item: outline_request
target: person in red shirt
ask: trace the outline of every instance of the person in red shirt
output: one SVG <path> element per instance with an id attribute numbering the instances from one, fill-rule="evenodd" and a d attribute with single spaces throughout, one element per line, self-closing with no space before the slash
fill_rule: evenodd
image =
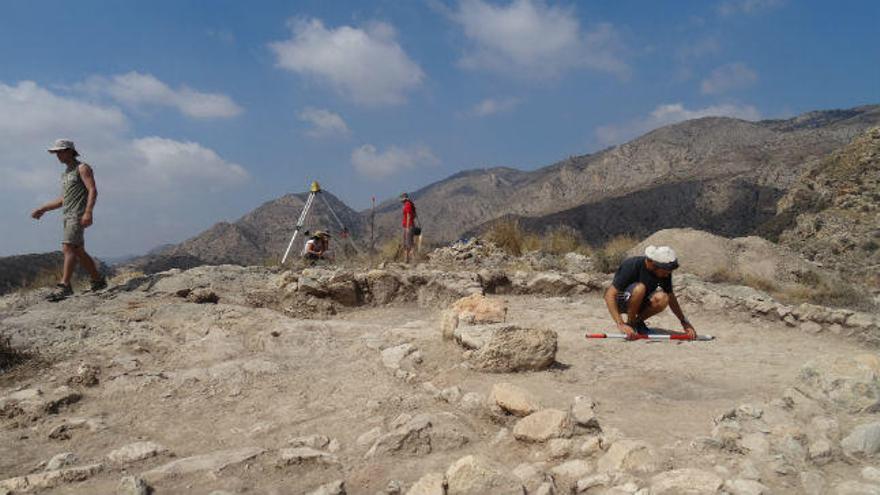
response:
<path id="1" fill-rule="evenodd" d="M 401 193 L 400 200 L 403 206 L 402 213 L 403 243 L 403 248 L 405 256 L 405 262 L 410 263 L 413 257 L 412 255 L 414 244 L 414 227 L 417 216 L 415 207 L 407 193 Z"/>

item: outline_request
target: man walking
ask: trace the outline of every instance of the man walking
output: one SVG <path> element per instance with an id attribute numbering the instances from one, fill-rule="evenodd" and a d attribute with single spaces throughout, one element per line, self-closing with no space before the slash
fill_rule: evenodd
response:
<path id="1" fill-rule="evenodd" d="M 415 207 L 408 194 L 404 192 L 400 195 L 400 200 L 403 206 L 402 214 L 403 242 L 403 248 L 405 256 L 405 262 L 410 263 L 414 246 L 414 231 L 415 221 L 417 217 Z"/>
<path id="2" fill-rule="evenodd" d="M 673 291 L 672 282 L 672 272 L 679 266 L 675 251 L 667 246 L 652 246 L 646 247 L 645 256 L 637 256 L 626 259 L 621 264 L 615 275 L 611 286 L 606 290 L 604 298 L 609 311 L 619 330 L 625 333 L 629 339 L 634 338 L 637 333 L 648 333 L 649 329 L 644 321 L 669 307 L 681 323 L 684 330 L 690 338 L 696 338 L 696 332 L 693 326 L 685 317 Z M 625 324 L 622 317 L 625 313 L 627 320 Z"/>
<path id="3" fill-rule="evenodd" d="M 48 151 L 55 154 L 60 163 L 67 166 L 61 177 L 62 187 L 62 196 L 43 205 L 32 212 L 31 217 L 39 220 L 44 213 L 63 207 L 63 226 L 62 249 L 64 260 L 61 281 L 48 297 L 50 301 L 60 301 L 73 294 L 71 283 L 72 273 L 78 261 L 91 276 L 91 291 L 99 291 L 107 286 L 105 278 L 99 273 L 93 260 L 85 250 L 84 243 L 84 230 L 93 224 L 93 211 L 97 195 L 97 191 L 92 169 L 88 164 L 79 161 L 79 155 L 72 140 L 58 139 Z"/>

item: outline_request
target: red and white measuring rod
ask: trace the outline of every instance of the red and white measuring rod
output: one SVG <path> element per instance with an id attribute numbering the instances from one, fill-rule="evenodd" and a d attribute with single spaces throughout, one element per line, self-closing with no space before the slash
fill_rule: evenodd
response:
<path id="1" fill-rule="evenodd" d="M 702 341 L 709 341 L 714 340 L 714 336 L 708 335 L 699 335 L 695 338 L 691 338 L 686 334 L 638 334 L 630 339 L 635 340 L 680 340 L 689 341 L 693 340 Z M 615 339 L 627 339 L 627 335 L 623 333 L 590 333 L 586 334 L 586 339 L 600 339 L 604 338 Z"/>

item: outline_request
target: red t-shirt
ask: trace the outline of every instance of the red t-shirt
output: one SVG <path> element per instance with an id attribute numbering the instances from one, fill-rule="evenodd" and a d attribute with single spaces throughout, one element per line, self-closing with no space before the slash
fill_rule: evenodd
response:
<path id="1" fill-rule="evenodd" d="M 411 201 L 405 201 L 403 206 L 403 210 L 402 227 L 407 228 L 413 227 L 414 223 L 415 209 Z"/>

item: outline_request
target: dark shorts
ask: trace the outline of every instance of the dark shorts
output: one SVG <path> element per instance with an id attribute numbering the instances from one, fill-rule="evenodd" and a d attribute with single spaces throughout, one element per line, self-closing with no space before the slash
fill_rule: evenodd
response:
<path id="1" fill-rule="evenodd" d="M 628 312 L 629 301 L 632 295 L 632 292 L 637 283 L 633 283 L 628 286 L 625 291 L 619 291 L 617 294 L 616 299 L 618 310 L 623 314 L 629 313 Z M 655 290 L 648 294 L 646 294 L 638 311 L 639 313 L 649 306 L 651 298 L 657 291 L 663 291 L 659 288 L 655 288 Z"/>
<path id="2" fill-rule="evenodd" d="M 414 236 L 413 227 L 403 228 L 403 247 L 405 250 L 409 250 L 413 248 L 414 244 Z"/>
<path id="3" fill-rule="evenodd" d="M 62 244 L 68 244 L 78 246 L 84 246 L 84 228 L 80 223 L 80 217 L 71 217 L 63 217 L 63 231 Z"/>

